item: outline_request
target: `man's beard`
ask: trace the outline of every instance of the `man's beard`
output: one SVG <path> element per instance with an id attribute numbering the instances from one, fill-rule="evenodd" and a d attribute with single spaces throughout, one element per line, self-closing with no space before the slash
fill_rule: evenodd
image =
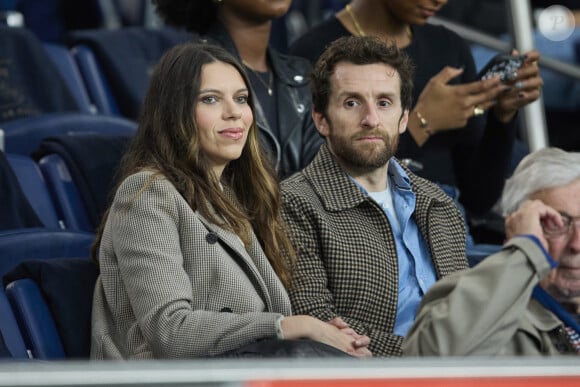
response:
<path id="1" fill-rule="evenodd" d="M 328 138 L 332 150 L 334 154 L 340 161 L 348 166 L 358 169 L 368 169 L 370 170 L 382 167 L 395 155 L 397 149 L 399 136 L 396 135 L 392 137 L 387 134 L 360 132 L 348 138 L 333 135 L 332 130 Z M 357 139 L 364 136 L 368 136 L 379 137 L 383 139 L 383 143 L 376 142 L 362 145 L 355 148 L 352 144 L 356 143 Z"/>

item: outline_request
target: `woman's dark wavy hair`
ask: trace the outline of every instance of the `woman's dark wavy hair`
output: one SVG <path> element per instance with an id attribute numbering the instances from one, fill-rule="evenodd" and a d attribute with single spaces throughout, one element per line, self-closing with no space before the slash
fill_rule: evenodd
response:
<path id="1" fill-rule="evenodd" d="M 211 0 L 152 0 L 156 7 L 157 14 L 163 19 L 166 24 L 176 27 L 184 28 L 189 31 L 201 34 L 205 34 L 209 28 L 217 19 L 217 13 L 218 5 Z"/>
<path id="2" fill-rule="evenodd" d="M 328 107 L 330 91 L 330 79 L 333 74 L 338 63 L 344 62 L 361 65 L 381 63 L 389 65 L 397 71 L 400 77 L 400 86 L 401 102 L 403 110 L 410 110 L 412 102 L 413 76 L 414 67 L 410 58 L 393 44 L 387 44 L 375 37 L 348 36 L 337 39 L 328 46 L 315 64 L 311 76 L 311 82 L 313 106 L 314 111 L 325 114 Z"/>
<path id="3" fill-rule="evenodd" d="M 295 260 L 295 253 L 283 226 L 280 213 L 280 188 L 274 169 L 260 147 L 257 127 L 252 123 L 245 146 L 239 159 L 231 161 L 224 170 L 220 182 L 213 174 L 208 159 L 201 148 L 199 132 L 195 118 L 195 108 L 201 85 L 202 68 L 206 64 L 217 62 L 227 63 L 236 68 L 248 86 L 249 81 L 243 68 L 235 58 L 221 47 L 206 44 L 186 43 L 172 48 L 161 58 L 152 75 L 139 120 L 138 130 L 121 162 L 116 190 L 125 178 L 141 170 L 151 170 L 156 172 L 151 181 L 161 175 L 172 183 L 192 208 L 211 221 L 237 234 L 248 247 L 253 230 L 276 273 L 287 287 L 290 281 L 289 267 Z M 92 252 L 93 258 L 98 260 L 98 250 L 109 209 L 101 224 Z M 234 202 L 226 192 L 231 189 L 236 197 Z M 254 113 L 254 105 L 250 94 L 249 105 Z"/>

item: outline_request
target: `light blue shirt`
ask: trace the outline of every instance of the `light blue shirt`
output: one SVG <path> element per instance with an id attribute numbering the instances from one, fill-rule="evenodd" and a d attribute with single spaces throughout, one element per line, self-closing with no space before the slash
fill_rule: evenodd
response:
<path id="1" fill-rule="evenodd" d="M 394 335 L 405 336 L 413 323 L 422 297 L 435 282 L 437 278 L 428 246 L 421 234 L 413 217 L 416 201 L 416 197 L 411 187 L 409 178 L 404 169 L 392 158 L 388 168 L 388 185 L 396 213 L 392 214 L 383 203 L 378 203 L 386 214 L 392 229 L 397 251 L 399 279 L 397 313 L 394 329 Z M 352 178 L 366 196 L 370 196 L 368 192 Z M 398 222 L 392 217 L 397 216 Z"/>

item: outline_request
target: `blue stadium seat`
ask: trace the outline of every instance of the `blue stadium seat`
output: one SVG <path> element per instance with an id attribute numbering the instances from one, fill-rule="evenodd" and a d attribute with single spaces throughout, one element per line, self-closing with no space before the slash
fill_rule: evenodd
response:
<path id="1" fill-rule="evenodd" d="M 16 320 L 11 306 L 5 294 L 3 286 L 0 289 L 0 332 L 4 341 L 6 348 L 10 353 L 11 357 L 17 359 L 27 359 L 28 357 L 25 344 L 18 324 Z"/>
<path id="2" fill-rule="evenodd" d="M 42 295 L 36 283 L 30 279 L 21 279 L 7 285 L 6 291 L 9 300 L 16 315 L 16 319 L 20 328 L 23 333 L 26 346 L 30 352 L 31 356 L 36 359 L 49 359 L 53 360 L 64 359 L 65 355 L 62 343 L 51 314 L 47 304 Z"/>
<path id="3" fill-rule="evenodd" d="M 4 152 L 0 152 L 0 230 L 9 230 L 21 228 L 36 227 L 44 227 L 45 225 L 41 220 L 35 210 L 29 202 L 27 195 L 24 193 L 19 180 L 14 171 L 14 169 Z"/>
<path id="4" fill-rule="evenodd" d="M 61 261 L 63 257 L 78 258 L 89 263 L 90 247 L 94 240 L 94 234 L 90 233 L 64 231 L 60 230 L 50 230 L 43 228 L 20 228 L 20 229 L 0 231 L 0 275 L 5 285 L 11 281 L 10 275 L 25 262 L 34 259 L 39 259 L 43 262 L 55 261 L 55 263 Z M 8 308 L 4 295 L 4 285 L 0 291 L 0 331 L 13 358 L 28 358 L 27 350 L 31 348 L 27 343 L 26 348 L 20 338 L 20 333 L 25 334 L 19 321 L 20 329 L 15 328 L 16 324 L 11 312 L 14 309 Z M 91 288 L 95 282 L 86 281 L 82 276 L 77 279 L 64 277 L 54 280 L 58 282 L 65 281 L 69 282 L 80 281 Z M 35 312 L 41 313 L 41 309 L 35 308 Z"/>
<path id="5" fill-rule="evenodd" d="M 90 332 L 93 289 L 98 275 L 98 266 L 88 259 L 72 259 L 34 260 L 23 262 L 5 276 L 6 294 L 11 304 L 27 347 L 34 358 L 52 360 L 67 358 L 86 359 L 90 354 Z"/>
<path id="6" fill-rule="evenodd" d="M 114 187 L 114 178 L 121 158 L 130 139 L 128 136 L 112 136 L 88 134 L 71 136 L 67 135 L 49 137 L 44 140 L 35 155 L 38 159 L 50 190 L 53 194 L 53 200 L 58 203 L 57 208 L 61 211 L 67 225 L 74 229 L 86 231 L 95 231 L 100 224 L 104 213 L 109 203 L 111 192 Z"/>
<path id="7" fill-rule="evenodd" d="M 81 44 L 74 47 L 70 50 L 80 72 L 92 105 L 94 106 L 97 112 L 101 114 L 118 116 L 120 113 L 115 99 L 108 84 L 100 64 L 98 62 L 92 50 L 86 45 Z"/>
<path id="8" fill-rule="evenodd" d="M 49 259 L 64 257 L 90 257 L 90 247 L 95 237 L 94 233 L 65 231 L 60 231 L 48 230 L 44 228 L 23 228 L 21 229 L 0 231 L 0 277 L 11 270 L 18 264 L 23 261 L 36 258 Z"/>
<path id="9" fill-rule="evenodd" d="M 43 139 L 52 136 L 64 134 L 86 133 L 111 135 L 132 136 L 136 131 L 137 124 L 130 120 L 118 117 L 80 113 L 53 113 L 13 120 L 2 124 L 2 128 L 4 132 L 5 146 L 5 152 L 18 154 L 29 155 L 38 148 Z"/>
<path id="10" fill-rule="evenodd" d="M 151 29 L 139 27 L 130 27 L 112 30 L 103 29 L 95 30 L 79 30 L 71 33 L 72 47 L 71 51 L 75 59 L 93 103 L 101 114 L 117 114 L 132 119 L 137 119 L 149 82 L 149 78 L 153 68 L 161 57 L 169 48 L 192 39 L 193 34 L 171 28 Z"/>
<path id="11" fill-rule="evenodd" d="M 57 212 L 64 223 L 69 230 L 75 230 L 91 232 L 95 229 L 92 225 L 88 216 L 87 208 L 82 198 L 66 164 L 58 154 L 50 154 L 41 158 L 38 162 L 43 175 L 46 176 L 47 185 L 54 202 Z"/>
<path id="12" fill-rule="evenodd" d="M 76 101 L 79 106 L 80 112 L 87 113 L 96 113 L 97 111 L 94 105 L 91 104 L 86 88 L 76 63 L 71 53 L 67 47 L 63 45 L 51 43 L 44 43 L 43 45 L 47 53 L 52 60 Z"/>
<path id="13" fill-rule="evenodd" d="M 34 160 L 30 157 L 21 155 L 7 154 L 6 157 L 13 171 L 17 178 L 21 188 L 29 202 L 44 226 L 50 229 L 61 229 L 65 228 L 64 224 L 60 222 L 57 213 L 54 202 L 53 202 L 40 169 Z"/>

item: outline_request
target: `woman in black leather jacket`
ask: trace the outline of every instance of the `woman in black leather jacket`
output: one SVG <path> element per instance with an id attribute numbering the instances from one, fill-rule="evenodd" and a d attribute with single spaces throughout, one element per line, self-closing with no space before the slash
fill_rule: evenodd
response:
<path id="1" fill-rule="evenodd" d="M 313 158 L 322 142 L 322 138 L 315 129 L 311 116 L 311 97 L 307 79 L 311 67 L 308 61 L 301 58 L 285 55 L 272 48 L 269 44 L 272 20 L 282 16 L 289 10 L 291 0 L 270 1 L 264 0 L 155 0 L 157 12 L 168 24 L 185 28 L 200 35 L 200 39 L 212 42 L 225 48 L 243 63 L 247 71 L 255 97 L 255 106 L 256 120 L 264 147 L 268 151 L 277 168 L 279 178 L 284 178 L 306 166 Z"/>

